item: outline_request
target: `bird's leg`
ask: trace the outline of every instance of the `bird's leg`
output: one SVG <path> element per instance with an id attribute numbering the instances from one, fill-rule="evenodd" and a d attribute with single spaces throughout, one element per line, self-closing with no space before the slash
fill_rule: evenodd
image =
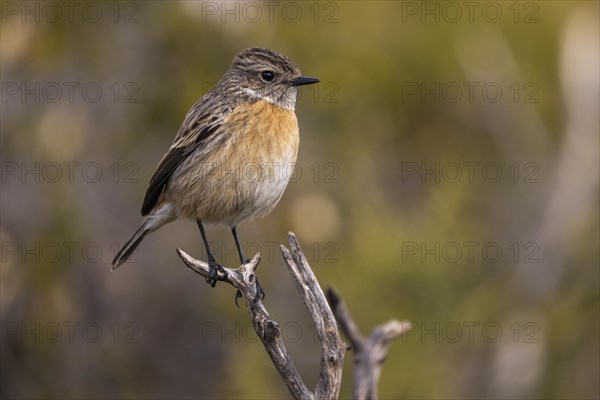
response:
<path id="1" fill-rule="evenodd" d="M 231 229 L 236 245 L 240 259 L 241 263 L 244 264 L 249 262 L 250 260 L 245 258 L 241 245 L 240 241 L 238 237 L 236 228 L 234 225 Z"/>
<path id="2" fill-rule="evenodd" d="M 217 280 L 217 271 L 221 271 L 226 278 L 228 274 L 222 266 L 218 264 L 210 249 L 207 238 L 205 233 L 204 228 L 200 219 L 197 219 L 197 223 L 201 233 L 206 250 L 207 250 L 208 262 L 210 270 L 210 277 L 206 278 L 206 282 L 210 284 L 212 288 L 215 287 Z"/>
<path id="3" fill-rule="evenodd" d="M 234 237 L 240 260 L 242 264 L 248 263 L 250 260 L 245 258 L 240 241 L 237 234 L 236 226 L 232 226 L 231 231 Z M 261 300 L 265 298 L 265 293 L 258 281 L 258 279 L 255 279 L 256 283 L 257 295 L 256 302 L 259 298 Z M 236 294 L 235 303 L 239 307 L 238 303 L 238 299 L 243 296 L 239 290 Z"/>

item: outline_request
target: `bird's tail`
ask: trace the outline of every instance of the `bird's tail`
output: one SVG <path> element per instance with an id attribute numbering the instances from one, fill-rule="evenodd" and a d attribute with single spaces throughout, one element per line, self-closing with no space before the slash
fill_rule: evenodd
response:
<path id="1" fill-rule="evenodd" d="M 122 264 L 126 262 L 136 249 L 144 238 L 146 234 L 150 233 L 149 225 L 146 220 L 144 223 L 125 244 L 119 251 L 112 262 L 112 269 L 113 271 L 117 268 Z"/>
<path id="2" fill-rule="evenodd" d="M 146 235 L 156 230 L 165 224 L 175 219 L 172 207 L 168 204 L 165 204 L 159 209 L 154 212 L 154 213 L 147 216 L 142 225 L 124 245 L 117 254 L 112 262 L 112 270 L 114 270 L 127 261 L 128 259 L 133 253 Z"/>

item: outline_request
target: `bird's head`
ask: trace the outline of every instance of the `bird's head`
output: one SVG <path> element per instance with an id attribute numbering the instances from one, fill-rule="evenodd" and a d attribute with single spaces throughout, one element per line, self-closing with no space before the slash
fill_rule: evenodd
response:
<path id="1" fill-rule="evenodd" d="M 315 78 L 302 76 L 299 68 L 292 60 L 280 53 L 271 50 L 260 48 L 249 48 L 237 54 L 223 79 L 226 83 L 226 90 L 239 91 L 253 99 L 261 99 L 287 109 L 294 110 L 299 87 L 320 82 Z"/>

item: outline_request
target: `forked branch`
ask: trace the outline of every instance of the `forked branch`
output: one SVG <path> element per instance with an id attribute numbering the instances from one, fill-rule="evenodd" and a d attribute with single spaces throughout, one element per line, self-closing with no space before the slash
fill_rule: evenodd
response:
<path id="1" fill-rule="evenodd" d="M 354 361 L 353 399 L 377 399 L 377 386 L 382 366 L 392 342 L 401 335 L 411 329 L 411 323 L 392 320 L 375 328 L 368 338 L 363 337 L 351 317 L 344 303 L 337 292 L 333 288 L 328 289 L 326 298 L 300 247 L 297 239 L 293 233 L 289 233 L 289 241 L 290 249 L 281 244 L 282 254 L 295 285 L 310 313 L 314 323 L 321 347 L 321 356 L 319 380 L 313 392 L 307 388 L 287 350 L 281 336 L 279 324 L 272 319 L 262 303 L 256 283 L 256 270 L 260 261 L 260 254 L 255 255 L 252 260 L 236 269 L 226 269 L 226 275 L 218 271 L 217 280 L 229 283 L 241 293 L 255 330 L 277 370 L 295 399 L 320 399 L 332 400 L 338 398 L 341 385 L 343 362 L 347 347 L 341 340 L 338 328 L 338 324 L 351 343 L 355 353 Z M 210 271 L 207 263 L 193 258 L 178 248 L 177 253 L 188 267 L 206 278 L 210 276 Z"/>
<path id="2" fill-rule="evenodd" d="M 311 314 L 320 341 L 321 353 L 320 374 L 316 388 L 312 391 L 308 389 L 289 355 L 282 339 L 279 324 L 270 317 L 261 300 L 257 289 L 255 272 L 261 259 L 258 254 L 250 261 L 236 269 L 225 269 L 228 275 L 218 272 L 217 280 L 229 283 L 240 291 L 256 332 L 280 375 L 295 399 L 337 399 L 340 392 L 344 354 L 347 348 L 341 340 L 335 318 L 323 293 L 306 259 L 294 234 L 290 232 L 289 241 L 291 251 L 281 244 L 282 253 L 294 282 Z M 193 258 L 181 250 L 176 250 L 186 266 L 206 278 L 210 276 L 209 267 L 207 263 Z"/>

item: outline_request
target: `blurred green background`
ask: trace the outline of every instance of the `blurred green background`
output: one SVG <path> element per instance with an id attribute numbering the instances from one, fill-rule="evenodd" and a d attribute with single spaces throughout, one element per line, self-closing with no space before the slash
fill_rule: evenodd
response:
<path id="1" fill-rule="evenodd" d="M 599 19 L 597 1 L 495 2 L 90 2 L 4 2 L 1 17 L 2 138 L 1 396 L 5 398 L 286 398 L 290 396 L 253 332 L 245 311 L 234 306 L 234 290 L 220 283 L 214 290 L 182 264 L 174 251 L 178 246 L 199 258 L 206 257 L 194 222 L 171 223 L 145 239 L 133 261 L 111 274 L 109 264 L 116 251 L 142 223 L 139 211 L 149 179 L 192 103 L 215 84 L 239 50 L 255 46 L 275 49 L 291 57 L 307 75 L 322 79 L 318 86 L 303 88 L 296 108 L 302 135 L 298 165 L 282 201 L 270 216 L 239 227 L 249 256 L 259 250 L 263 256 L 259 271 L 269 311 L 281 324 L 290 351 L 310 388 L 318 377 L 319 350 L 308 314 L 294 288 L 277 246 L 294 230 L 322 286 L 336 286 L 364 334 L 391 318 L 413 321 L 415 329 L 393 344 L 380 380 L 380 397 L 394 399 L 594 399 L 599 397 Z M 208 233 L 218 258 L 227 266 L 237 265 L 234 243 L 227 230 L 210 229 Z M 352 354 L 346 356 L 342 397 L 350 398 Z"/>

